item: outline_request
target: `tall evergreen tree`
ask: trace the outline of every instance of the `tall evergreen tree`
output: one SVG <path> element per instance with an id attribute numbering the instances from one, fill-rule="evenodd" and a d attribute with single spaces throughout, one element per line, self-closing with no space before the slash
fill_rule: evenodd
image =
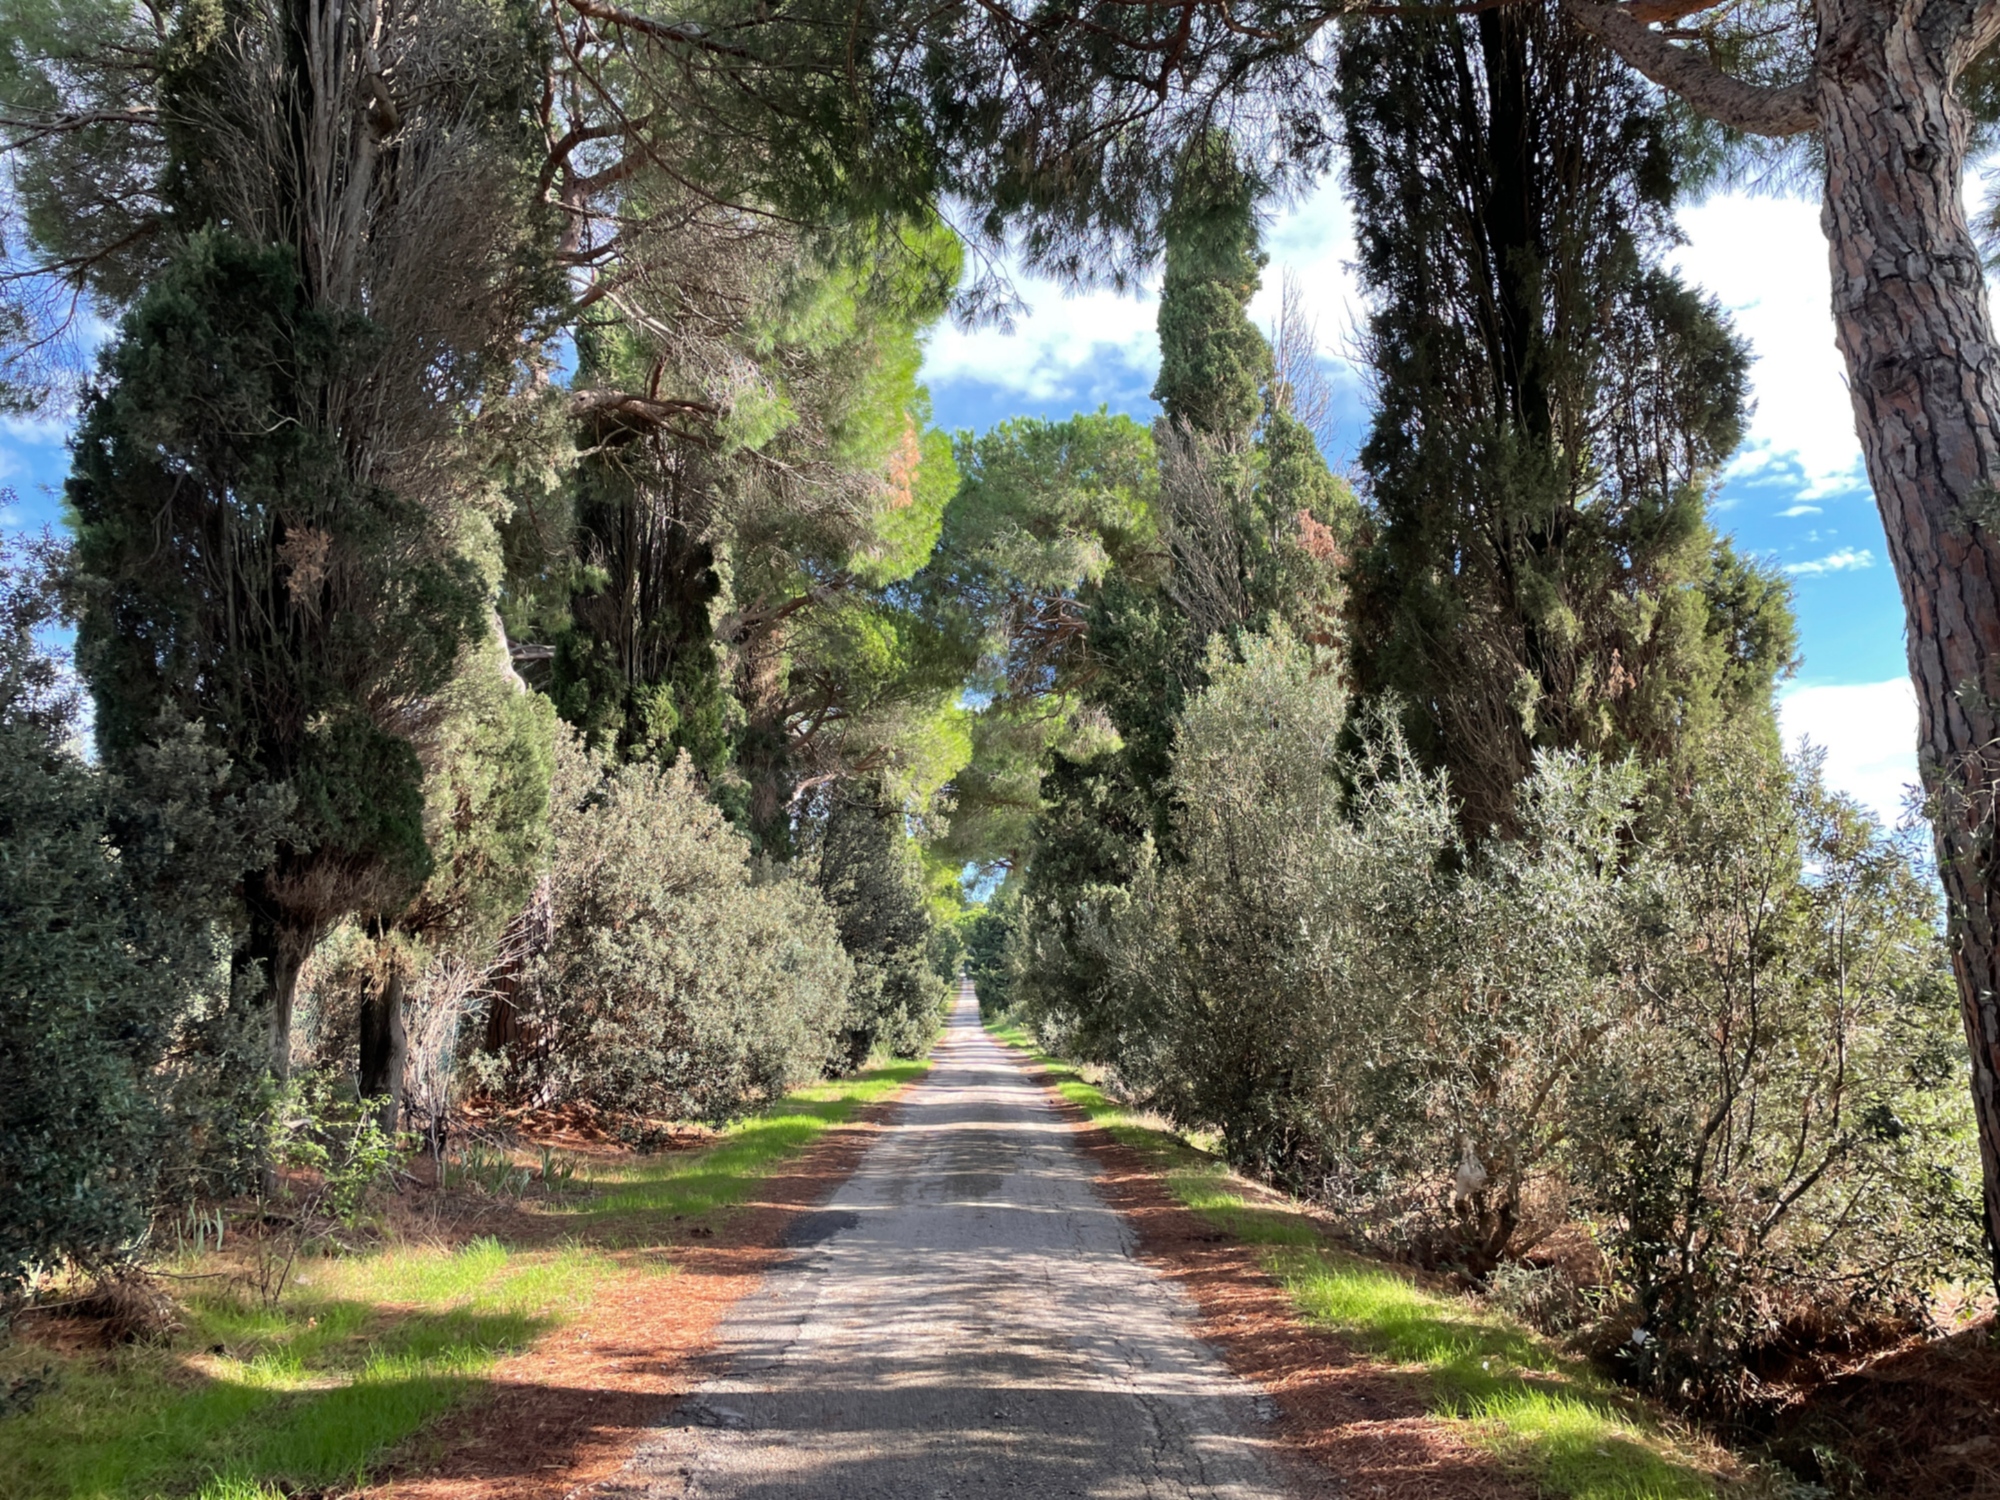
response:
<path id="1" fill-rule="evenodd" d="M 1669 115 L 1563 14 L 1521 6 L 1459 18 L 1356 23 L 1343 44 L 1338 96 L 1364 273 L 1375 305 L 1368 332 L 1381 400 L 1363 450 L 1380 530 L 1359 565 L 1357 677 L 1366 690 L 1399 694 L 1421 750 L 1450 772 L 1470 832 L 1513 825 L 1513 797 L 1538 747 L 1557 746 L 1678 764 L 1716 727 L 1733 722 L 1775 744 L 1770 687 L 1794 651 L 1790 614 L 1779 583 L 1717 541 L 1705 518 L 1706 491 L 1740 435 L 1748 357 L 1718 310 L 1660 263 L 1674 236 L 1675 147 Z"/>
<path id="2" fill-rule="evenodd" d="M 246 873 L 246 942 L 239 956 L 269 1008 L 274 1068 L 285 1071 L 295 973 L 328 922 L 348 912 L 394 913 L 431 872 L 423 818 L 422 764 L 403 722 L 448 681 L 462 644 L 485 628 L 485 593 L 476 571 L 440 534 L 442 520 L 386 487 L 357 479 L 317 414 L 320 401 L 371 348 L 366 322 L 313 307 L 288 249 L 252 249 L 227 236 L 199 236 L 129 316 L 82 414 L 67 497 L 79 525 L 77 560 L 84 586 L 77 656 L 97 702 L 96 733 L 108 763 L 121 765 L 148 745 L 163 714 L 210 727 L 242 777 L 288 789 L 297 802 L 291 829 L 271 864 Z"/>
<path id="3" fill-rule="evenodd" d="M 1163 227 L 1165 250 L 1160 306 L 1156 319 L 1162 366 L 1153 391 L 1167 421 L 1232 450 L 1246 448 L 1263 411 L 1265 391 L 1276 370 L 1270 344 L 1246 313 L 1268 259 L 1258 242 L 1256 181 L 1240 168 L 1227 138 L 1207 138 L 1187 153 L 1176 176 L 1174 202 Z"/>
<path id="4" fill-rule="evenodd" d="M 91 182 L 120 197 L 121 238 L 89 215 L 37 217 L 30 226 L 38 251 L 76 258 L 78 280 L 126 319 L 85 400 L 68 498 L 79 523 L 80 661 L 97 701 L 99 743 L 114 768 L 141 751 L 163 713 L 208 726 L 240 777 L 290 791 L 298 812 L 272 863 L 245 873 L 241 971 L 268 1009 L 274 1070 L 286 1071 L 294 975 L 325 924 L 351 913 L 393 923 L 432 872 L 419 740 L 434 728 L 462 653 L 488 638 L 510 413 L 536 400 L 521 377 L 562 287 L 535 243 L 533 106 L 543 70 L 529 10 L 434 0 L 386 16 L 302 0 L 271 10 L 227 5 L 181 10 L 171 35 L 55 37 L 72 82 L 105 81 L 158 127 L 131 134 L 121 116 L 102 137 L 54 129 L 23 146 L 14 165 L 29 197 Z"/>
<path id="5" fill-rule="evenodd" d="M 1310 433 L 1292 410 L 1293 391 L 1280 374 L 1270 343 L 1247 315 L 1266 259 L 1260 247 L 1256 181 L 1243 170 L 1226 138 L 1207 137 L 1182 162 L 1166 227 L 1166 265 L 1158 321 L 1163 366 L 1155 392 L 1164 412 L 1152 431 L 1158 475 L 1154 518 L 1161 544 L 1152 557 L 1112 570 L 1089 590 L 1081 643 L 1090 663 L 1081 691 L 1119 738 L 1082 756 L 1055 749 L 1044 780 L 1034 853 L 1019 889 L 1032 955 L 1028 992 L 1060 1006 L 1076 1025 L 1075 1045 L 1088 1052 L 1099 1043 L 1090 1021 L 1101 976 L 1074 935 L 1090 904 L 1128 884 L 1149 835 L 1171 856 L 1174 824 L 1171 779 L 1176 726 L 1190 697 L 1206 683 L 1212 642 L 1237 647 L 1245 635 L 1283 625 L 1321 650 L 1337 648 L 1338 573 L 1357 510 L 1352 496 L 1329 472 Z"/>

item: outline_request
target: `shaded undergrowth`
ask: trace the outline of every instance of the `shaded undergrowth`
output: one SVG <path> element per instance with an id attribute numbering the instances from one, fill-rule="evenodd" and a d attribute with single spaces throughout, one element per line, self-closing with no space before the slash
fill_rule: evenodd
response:
<path id="1" fill-rule="evenodd" d="M 1426 1289 L 1391 1267 L 1361 1259 L 1329 1246 L 1315 1221 L 1304 1213 L 1242 1194 L 1222 1160 L 1119 1105 L 1071 1065 L 1041 1052 L 1023 1030 L 1003 1019 L 988 1026 L 997 1038 L 1034 1056 L 1062 1096 L 1122 1144 L 1137 1152 L 1178 1201 L 1239 1242 L 1254 1246 L 1305 1322 L 1334 1331 L 1349 1345 L 1423 1378 L 1435 1415 L 1458 1426 L 1467 1439 L 1500 1455 L 1549 1495 L 1564 1500 L 1706 1500 L 1717 1493 L 1716 1480 L 1635 1397 L 1518 1323 L 1471 1300 Z"/>
<path id="2" fill-rule="evenodd" d="M 67 1349 L 54 1337 L 17 1338 L 0 1350 L 0 1386 L 14 1412 L 0 1419 L 0 1492 L 10 1500 L 268 1500 L 358 1486 L 389 1451 L 411 1442 L 430 1420 L 488 1391 L 493 1365 L 576 1320 L 607 1287 L 624 1276 L 673 1273 L 672 1243 L 707 1231 L 817 1137 L 923 1071 L 923 1063 L 897 1063 L 799 1091 L 734 1126 L 701 1150 L 590 1165 L 567 1193 L 492 1216 L 503 1228 L 461 1244 L 388 1242 L 367 1251 L 305 1261 L 283 1297 L 268 1306 L 229 1259 L 213 1252 L 172 1263 L 181 1326 L 164 1341 Z"/>

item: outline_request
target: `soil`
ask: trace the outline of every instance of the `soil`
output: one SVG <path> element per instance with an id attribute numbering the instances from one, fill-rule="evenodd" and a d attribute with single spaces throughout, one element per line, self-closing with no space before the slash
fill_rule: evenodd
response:
<path id="1" fill-rule="evenodd" d="M 1779 1418 L 1770 1444 L 1801 1472 L 1814 1473 L 1837 1495 L 2000 1500 L 2000 1349 L 1990 1315 L 1954 1337 L 1910 1343 L 1835 1376 L 1805 1394 Z"/>
<path id="2" fill-rule="evenodd" d="M 368 1492 L 369 1500 L 548 1500 L 591 1488 L 623 1469 L 641 1442 L 699 1379 L 722 1316 L 788 1253 L 782 1247 L 792 1221 L 825 1200 L 880 1135 L 880 1123 L 896 1105 L 885 1101 L 825 1137 L 768 1185 L 758 1202 L 722 1220 L 715 1239 L 672 1247 L 678 1275 L 631 1277 L 601 1295 L 581 1320 L 493 1372 L 494 1396 L 433 1428 Z M 1237 1374 L 1262 1385 L 1278 1405 L 1276 1436 L 1291 1456 L 1328 1475 L 1338 1492 L 1367 1500 L 1533 1500 L 1535 1488 L 1430 1415 L 1418 1380 L 1298 1321 L 1283 1290 L 1264 1272 L 1255 1249 L 1233 1243 L 1178 1203 L 1142 1159 L 1050 1092 L 1079 1145 L 1098 1170 L 1097 1192 L 1136 1229 L 1143 1260 L 1183 1292 L 1198 1309 L 1197 1331 Z"/>
<path id="3" fill-rule="evenodd" d="M 701 1357 L 713 1348 L 719 1320 L 787 1253 L 782 1247 L 792 1221 L 822 1202 L 851 1172 L 896 1104 L 885 1100 L 821 1139 L 767 1186 L 757 1202 L 723 1219 L 714 1239 L 673 1246 L 677 1275 L 634 1275 L 602 1293 L 582 1320 L 492 1372 L 493 1396 L 428 1430 L 367 1493 L 369 1500 L 550 1500 L 588 1489 L 623 1469 L 640 1443 L 700 1378 Z M 1420 1381 L 1298 1321 L 1283 1290 L 1264 1272 L 1254 1248 L 1233 1243 L 1177 1202 L 1140 1157 L 1050 1091 L 1099 1173 L 1096 1189 L 1138 1232 L 1142 1258 L 1192 1300 L 1199 1313 L 1198 1332 L 1237 1374 L 1264 1386 L 1278 1404 L 1277 1436 L 1293 1457 L 1321 1470 L 1357 1500 L 1531 1500 L 1536 1489 L 1429 1414 Z M 604 1151 L 604 1137 L 569 1124 L 566 1146 Z M 524 1137 L 538 1137 L 540 1121 L 520 1123 Z M 537 1225 L 507 1225 L 528 1239 Z M 490 1216 L 470 1232 L 494 1232 Z"/>
<path id="4" fill-rule="evenodd" d="M 1204 1314 L 1203 1335 L 1219 1348 L 1232 1369 L 1265 1385 L 1280 1402 L 1282 1435 L 1297 1451 L 1347 1478 L 1353 1496 L 1532 1499 L 1537 1489 L 1508 1474 L 1496 1458 L 1457 1440 L 1448 1427 L 1426 1417 L 1421 1387 L 1395 1370 L 1354 1351 L 1336 1336 L 1299 1324 L 1284 1291 L 1263 1271 L 1255 1249 L 1230 1242 L 1177 1202 L 1140 1156 L 1066 1104 L 1084 1146 L 1104 1167 L 1098 1189 L 1139 1228 L 1143 1254 L 1187 1291 Z M 1843 1500 L 2000 1500 L 2000 1329 L 1989 1315 L 1953 1337 L 1910 1341 L 1798 1386 L 1763 1446 L 1795 1472 L 1816 1480 Z"/>

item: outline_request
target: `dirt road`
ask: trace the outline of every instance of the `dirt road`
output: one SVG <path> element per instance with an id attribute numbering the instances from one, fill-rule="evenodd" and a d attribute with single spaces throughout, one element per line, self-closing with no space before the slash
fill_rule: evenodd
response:
<path id="1" fill-rule="evenodd" d="M 653 1500 L 933 1500 L 970 1496 L 1271 1500 L 1300 1494 L 1266 1433 L 1270 1405 L 1189 1332 L 1185 1301 L 1134 1256 L 1130 1230 L 1093 1192 L 1092 1169 L 1017 1056 L 981 1031 L 969 989 L 961 993 L 933 1067 L 837 1195 L 795 1230 L 797 1256 L 728 1314 L 706 1380 L 621 1475 L 592 1494 Z"/>

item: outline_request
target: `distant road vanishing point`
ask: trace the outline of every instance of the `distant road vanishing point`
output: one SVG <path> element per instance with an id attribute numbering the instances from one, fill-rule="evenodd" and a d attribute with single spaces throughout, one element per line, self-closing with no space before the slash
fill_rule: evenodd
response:
<path id="1" fill-rule="evenodd" d="M 1136 1257 L 1132 1231 L 1093 1191 L 1093 1171 L 1046 1092 L 1028 1076 L 1019 1057 L 983 1032 L 969 985 L 962 986 L 933 1068 L 912 1090 L 850 1179 L 794 1232 L 798 1254 L 727 1315 L 710 1365 L 717 1373 L 691 1394 L 621 1474 L 589 1492 L 607 1500 L 932 1500 L 976 1496 L 1114 1500 L 1297 1500 L 1306 1488 L 1265 1435 L 1272 1407 L 1192 1333 L 1187 1300 Z"/>

